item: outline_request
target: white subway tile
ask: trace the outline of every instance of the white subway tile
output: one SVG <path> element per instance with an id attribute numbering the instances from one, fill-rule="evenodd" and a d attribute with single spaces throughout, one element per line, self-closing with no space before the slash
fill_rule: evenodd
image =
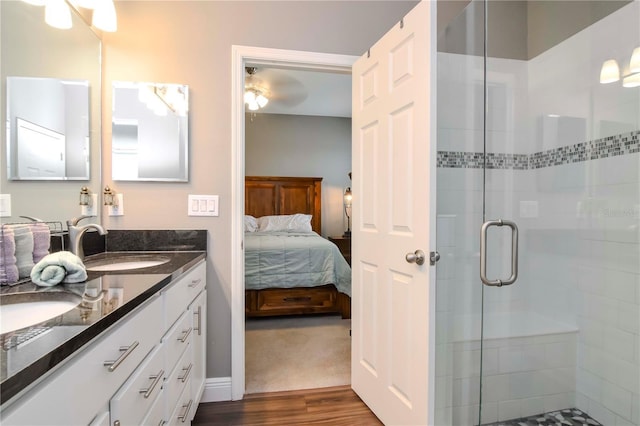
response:
<path id="1" fill-rule="evenodd" d="M 617 386 L 609 382 L 604 382 L 603 387 L 603 393 L 602 404 L 610 411 L 630 420 L 632 411 L 632 393 Z"/>
<path id="2" fill-rule="evenodd" d="M 498 421 L 504 421 L 514 419 L 520 417 L 521 409 L 521 403 L 519 399 L 510 400 L 502 401 L 498 403 Z"/>

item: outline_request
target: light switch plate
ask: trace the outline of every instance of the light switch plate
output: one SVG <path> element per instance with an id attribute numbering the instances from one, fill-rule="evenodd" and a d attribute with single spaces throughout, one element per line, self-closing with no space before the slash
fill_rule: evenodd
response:
<path id="1" fill-rule="evenodd" d="M 10 217 L 11 215 L 11 194 L 0 194 L 0 217 Z"/>
<path id="2" fill-rule="evenodd" d="M 219 195 L 196 195 L 188 194 L 188 216 L 219 216 Z"/>
<path id="3" fill-rule="evenodd" d="M 124 215 L 124 211 L 123 194 L 119 193 L 114 195 L 114 197 L 117 201 L 117 205 L 112 206 L 108 206 L 108 215 L 111 216 L 122 216 Z"/>
<path id="4" fill-rule="evenodd" d="M 98 194 L 91 194 L 91 201 L 92 201 L 90 206 L 81 206 L 81 210 L 80 214 L 82 215 L 91 216 L 97 216 L 97 212 Z"/>

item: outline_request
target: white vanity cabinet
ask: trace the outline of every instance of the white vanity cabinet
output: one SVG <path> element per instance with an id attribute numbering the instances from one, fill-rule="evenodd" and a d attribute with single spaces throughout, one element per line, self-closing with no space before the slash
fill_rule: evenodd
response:
<path id="1" fill-rule="evenodd" d="M 154 295 L 151 300 L 142 305 L 93 341 L 59 368 L 34 387 L 2 413 L 2 424 L 7 426 L 12 425 L 54 425 L 89 424 L 104 410 L 110 399 L 135 370 L 160 339 L 161 331 L 156 325 L 162 320 L 163 301 L 159 295 Z"/>
<path id="2" fill-rule="evenodd" d="M 142 304 L 80 351 L 12 404 L 2 410 L 2 425 L 107 425 L 118 426 L 148 424 L 188 424 L 192 419 L 203 391 L 194 391 L 194 383 L 203 388 L 205 379 L 206 301 L 206 266 L 204 260 L 199 263 Z"/>
<path id="3" fill-rule="evenodd" d="M 166 424 L 188 424 L 192 420 L 201 397 L 204 387 L 206 363 L 205 355 L 206 333 L 206 275 L 205 263 L 194 268 L 180 279 L 164 293 L 164 297 L 167 325 L 171 327 L 165 334 L 162 340 L 167 347 L 166 356 L 166 369 L 168 373 L 164 388 L 164 392 L 166 400 Z M 203 388 L 197 392 L 192 391 L 194 382 Z"/>

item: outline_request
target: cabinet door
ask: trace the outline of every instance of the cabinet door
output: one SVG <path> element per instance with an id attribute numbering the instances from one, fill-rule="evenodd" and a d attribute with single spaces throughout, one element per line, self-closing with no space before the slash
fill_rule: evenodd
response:
<path id="1" fill-rule="evenodd" d="M 204 389 L 206 376 L 206 351 L 207 307 L 207 293 L 205 289 L 194 301 L 189 308 L 193 322 L 192 350 L 193 352 L 192 390 L 192 396 L 196 405 L 200 401 Z M 196 410 L 194 409 L 189 420 L 192 420 Z"/>

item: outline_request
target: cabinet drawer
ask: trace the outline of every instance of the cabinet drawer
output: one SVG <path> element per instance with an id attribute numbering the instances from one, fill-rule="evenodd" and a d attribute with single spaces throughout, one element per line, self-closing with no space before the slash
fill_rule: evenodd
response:
<path id="1" fill-rule="evenodd" d="M 166 424 L 167 413 L 166 412 L 166 401 L 165 396 L 166 392 L 162 388 L 159 394 L 144 418 L 139 424 L 142 425 L 148 425 L 153 426 Z"/>
<path id="2" fill-rule="evenodd" d="M 112 396 L 147 355 L 158 341 L 162 331 L 157 326 L 162 320 L 162 299 L 154 295 L 151 300 L 117 324 L 104 335 L 100 335 L 94 343 L 89 343 L 87 349 L 80 352 L 56 372 L 24 396 L 20 402 L 20 407 L 38 407 L 33 410 L 21 409 L 14 411 L 3 412 L 3 423 L 9 424 L 50 425 L 89 424 L 100 410 L 108 404 Z M 104 365 L 110 361 L 112 365 Z"/>
<path id="3" fill-rule="evenodd" d="M 194 412 L 197 408 L 191 396 L 190 386 L 185 386 L 184 391 L 180 395 L 174 408 L 168 420 L 168 426 L 189 424 L 193 418 Z M 188 385 L 189 380 L 187 382 Z"/>
<path id="4" fill-rule="evenodd" d="M 162 344 L 165 348 L 166 359 L 165 364 L 165 369 L 168 375 L 172 371 L 177 361 L 184 352 L 190 343 L 193 335 L 193 329 L 190 316 L 188 312 L 184 312 L 178 321 L 174 325 L 165 335 L 162 340 Z"/>
<path id="5" fill-rule="evenodd" d="M 165 384 L 165 389 L 168 407 L 173 408 L 174 406 L 185 389 L 190 387 L 192 370 L 193 370 L 193 365 L 191 351 L 187 350 L 178 361 L 170 375 L 169 375 Z"/>
<path id="6" fill-rule="evenodd" d="M 164 292 L 165 309 L 166 313 L 165 320 L 165 329 L 168 329 L 177 320 L 180 315 L 188 306 L 191 302 L 204 288 L 206 284 L 206 265 L 203 261 L 180 277 L 177 281 Z"/>
<path id="7" fill-rule="evenodd" d="M 140 366 L 114 396 L 110 403 L 111 418 L 112 422 L 119 421 L 121 426 L 128 425 L 140 425 L 143 418 L 160 392 L 166 375 L 164 367 L 164 349 L 162 345 L 157 345 Z"/>

